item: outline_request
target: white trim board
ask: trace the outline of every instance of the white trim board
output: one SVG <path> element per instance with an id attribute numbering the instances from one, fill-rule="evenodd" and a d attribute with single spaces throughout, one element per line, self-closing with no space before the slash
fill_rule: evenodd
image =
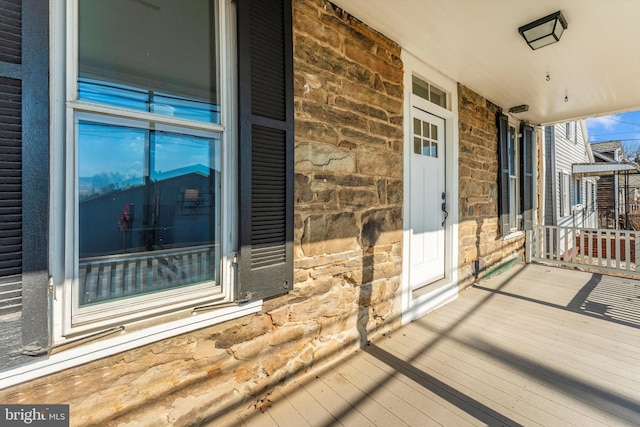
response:
<path id="1" fill-rule="evenodd" d="M 404 49 L 401 56 L 404 66 L 404 112 L 404 185 L 403 204 L 404 208 L 403 229 L 403 264 L 401 284 L 401 298 L 402 324 L 408 323 L 457 297 L 458 257 L 458 135 L 458 94 L 457 83 L 439 72 Z M 445 109 L 434 104 L 428 106 L 428 112 L 446 120 L 446 161 L 447 203 L 449 215 L 447 219 L 446 237 L 445 278 L 429 285 L 417 292 L 412 292 L 410 284 L 410 233 L 408 216 L 411 190 L 410 183 L 411 170 L 409 161 L 412 145 L 410 140 L 411 132 L 411 97 L 412 79 L 414 75 L 434 85 L 447 92 L 450 109 Z"/>

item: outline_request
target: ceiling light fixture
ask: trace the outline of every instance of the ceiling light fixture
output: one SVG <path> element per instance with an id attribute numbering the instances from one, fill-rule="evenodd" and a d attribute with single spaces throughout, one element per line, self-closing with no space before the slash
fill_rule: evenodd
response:
<path id="1" fill-rule="evenodd" d="M 562 35 L 564 30 L 568 28 L 567 22 L 561 11 L 559 11 L 520 27 L 518 30 L 532 50 L 536 50 L 537 49 L 559 41 Z"/>

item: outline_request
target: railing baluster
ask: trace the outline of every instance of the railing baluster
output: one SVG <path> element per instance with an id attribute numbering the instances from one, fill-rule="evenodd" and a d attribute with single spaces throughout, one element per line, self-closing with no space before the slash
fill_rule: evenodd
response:
<path id="1" fill-rule="evenodd" d="M 534 232 L 532 236 L 532 245 L 533 251 L 532 258 L 539 258 L 541 254 L 540 248 L 540 244 L 542 237 L 542 233 L 539 225 L 537 225 L 533 227 Z"/>
<path id="2" fill-rule="evenodd" d="M 620 268 L 620 233 L 619 229 L 614 231 L 615 235 L 615 263 L 614 268 Z"/>
<path id="3" fill-rule="evenodd" d="M 565 228 L 564 231 L 563 242 L 564 240 L 564 248 L 563 252 L 565 256 L 569 255 L 569 260 L 564 260 L 571 262 L 575 262 L 576 252 L 574 249 L 575 243 L 572 243 L 572 240 L 574 240 L 574 228 Z"/>
<path id="4" fill-rule="evenodd" d="M 585 241 L 586 239 L 585 248 L 585 263 L 589 265 L 592 265 L 593 260 L 592 249 L 593 244 L 592 246 L 593 237 L 592 233 L 590 231 L 586 231 L 585 234 Z"/>
<path id="5" fill-rule="evenodd" d="M 146 260 L 138 259 L 136 262 L 136 274 L 137 272 L 136 291 L 141 293 L 145 289 L 147 280 L 147 275 L 148 271 L 146 267 Z"/>
<path id="6" fill-rule="evenodd" d="M 611 243 L 613 238 L 614 240 L 614 236 L 612 235 L 610 230 L 605 231 L 607 238 L 605 241 L 606 246 L 607 244 L 607 267 L 613 267 L 613 265 L 611 257 Z"/>
<path id="7" fill-rule="evenodd" d="M 597 265 L 600 266 L 602 265 L 602 234 L 600 230 L 595 231 L 596 237 L 597 257 Z"/>
<path id="8" fill-rule="evenodd" d="M 124 277 L 124 263 L 114 263 L 113 276 L 114 290 L 114 295 L 117 296 L 125 295 L 126 293 L 124 286 L 125 282 Z"/>
<path id="9" fill-rule="evenodd" d="M 631 271 L 630 265 L 631 261 L 631 253 L 630 249 L 631 245 L 631 235 L 630 231 L 626 230 L 625 234 L 625 270 Z"/>

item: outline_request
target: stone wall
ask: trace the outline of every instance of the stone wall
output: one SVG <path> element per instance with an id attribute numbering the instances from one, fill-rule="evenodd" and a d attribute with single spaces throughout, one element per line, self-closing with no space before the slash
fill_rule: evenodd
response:
<path id="1" fill-rule="evenodd" d="M 381 331 L 399 325 L 399 289 L 402 260 L 402 125 L 403 69 L 398 46 L 332 5 L 322 0 L 294 0 L 294 76 L 296 131 L 295 141 L 295 286 L 291 293 L 265 302 L 264 312 L 151 344 L 0 391 L 1 403 L 70 403 L 72 425 L 123 425 L 139 422 L 149 425 L 188 425 L 215 418 L 220 412 L 257 396 L 267 388 L 354 349 Z"/>
<path id="2" fill-rule="evenodd" d="M 403 70 L 398 46 L 328 3 L 320 1 L 294 2 L 296 133 L 295 159 L 296 181 L 296 242 L 296 277 L 301 286 L 316 289 L 323 281 L 354 294 L 349 298 L 353 307 L 339 314 L 351 316 L 356 312 L 360 340 L 367 340 L 366 330 L 375 329 L 393 316 L 394 296 L 400 284 L 402 240 L 402 180 L 403 176 L 402 131 Z"/>
<path id="3" fill-rule="evenodd" d="M 458 85 L 459 115 L 459 287 L 463 288 L 469 285 L 476 279 L 492 273 L 510 261 L 524 256 L 524 235 L 504 240 L 500 234 L 498 210 L 498 135 L 496 123 L 497 106 L 462 85 Z"/>

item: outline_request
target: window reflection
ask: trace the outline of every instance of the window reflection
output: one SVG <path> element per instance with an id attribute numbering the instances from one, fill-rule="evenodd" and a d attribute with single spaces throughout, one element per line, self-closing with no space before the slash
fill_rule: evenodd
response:
<path id="1" fill-rule="evenodd" d="M 84 101 L 133 110 L 150 112 L 162 115 L 192 120 L 216 123 L 220 123 L 220 107 L 214 104 L 141 89 L 135 87 L 82 78 L 78 82 L 78 99 Z"/>
<path id="2" fill-rule="evenodd" d="M 216 135 L 209 137 L 150 130 L 89 121 L 79 121 L 78 129 L 79 244 L 81 275 L 87 279 L 83 284 L 84 304 L 119 298 L 211 280 L 217 281 L 219 273 L 220 209 L 220 142 Z M 127 283 L 123 280 L 122 289 L 114 290 L 114 274 L 129 275 Z M 91 285 L 92 280 L 97 283 L 102 280 L 103 286 Z M 109 263 L 108 271 L 103 267 Z"/>
<path id="3" fill-rule="evenodd" d="M 79 36 L 78 40 L 79 78 L 79 99 L 108 105 L 209 122 L 219 123 L 219 73 L 217 25 L 217 2 L 212 0 L 191 0 L 187 1 L 157 0 L 150 2 L 137 2 L 129 0 L 79 0 Z"/>

